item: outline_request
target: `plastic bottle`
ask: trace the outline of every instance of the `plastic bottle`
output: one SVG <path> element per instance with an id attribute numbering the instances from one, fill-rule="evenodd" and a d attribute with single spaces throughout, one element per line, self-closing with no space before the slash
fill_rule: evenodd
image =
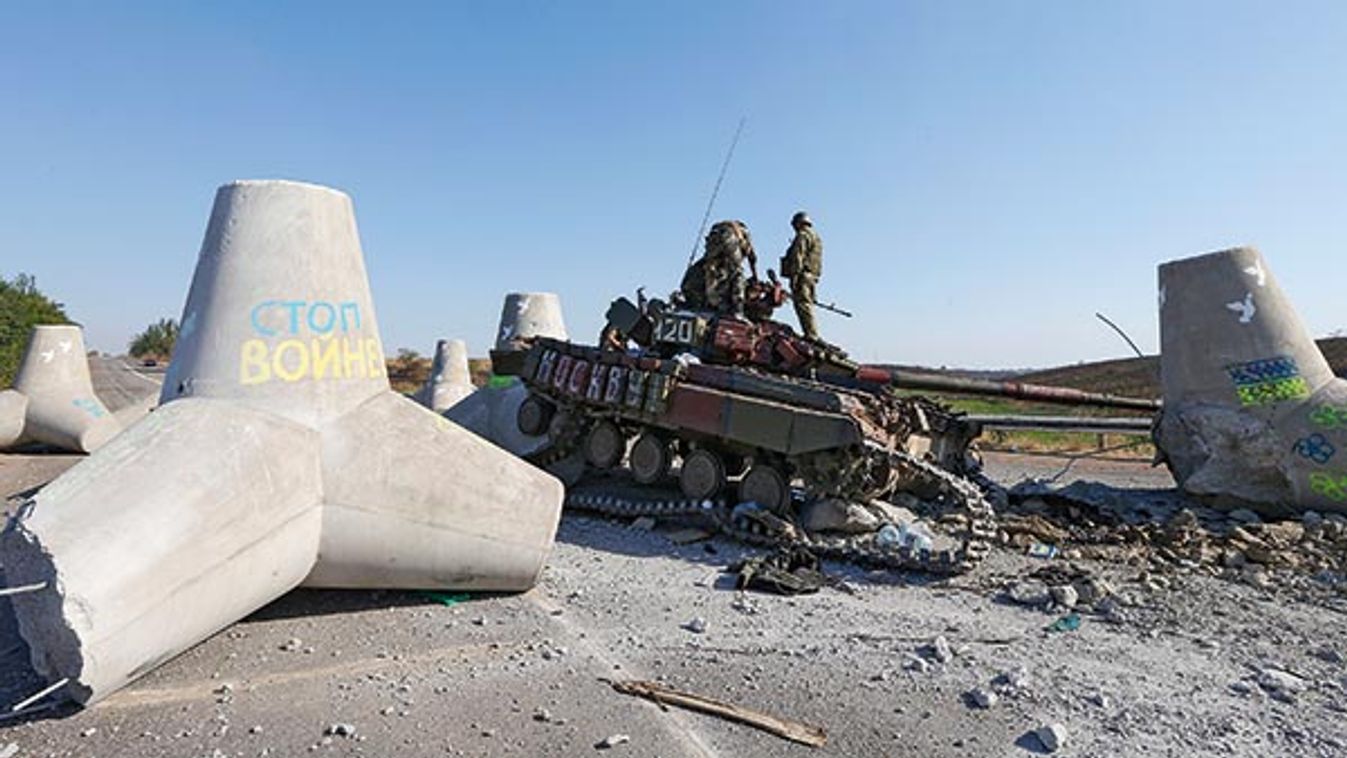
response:
<path id="1" fill-rule="evenodd" d="M 915 551 L 930 551 L 934 544 L 933 536 L 925 525 L 917 522 L 902 527 L 903 544 L 909 546 Z"/>

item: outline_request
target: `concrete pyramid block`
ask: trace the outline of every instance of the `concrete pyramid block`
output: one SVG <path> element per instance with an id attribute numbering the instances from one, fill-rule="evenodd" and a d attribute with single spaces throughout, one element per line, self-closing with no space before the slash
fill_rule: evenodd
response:
<path id="1" fill-rule="evenodd" d="M 562 497 L 561 483 L 390 390 L 350 200 L 332 189 L 285 181 L 230 183 L 219 190 L 183 314 L 180 341 L 163 388 L 162 407 L 25 503 L 0 535 L 0 557 L 11 585 L 43 585 L 11 599 L 36 670 L 80 703 L 93 702 L 296 586 L 523 590 L 535 583 L 554 538 Z"/>
<path id="2" fill-rule="evenodd" d="M 1162 264 L 1158 269 L 1164 404 L 1155 438 L 1182 489 L 1217 504 L 1276 513 L 1307 509 L 1347 511 L 1347 382 L 1336 377 L 1260 254 L 1252 248 L 1238 248 Z"/>
<path id="3" fill-rule="evenodd" d="M 446 411 L 447 418 L 509 451 L 520 456 L 531 454 L 546 444 L 546 437 L 525 435 L 519 431 L 516 419 L 519 407 L 530 393 L 517 378 L 512 376 L 494 376 L 488 386 L 479 389 Z M 530 337 L 546 337 L 568 340 L 559 298 L 556 294 L 539 292 L 523 293 L 518 292 L 506 294 L 492 357 L 493 361 L 506 360 L 526 348 Z"/>
<path id="4" fill-rule="evenodd" d="M 121 431 L 122 425 L 94 393 L 81 328 L 74 325 L 38 325 L 32 331 L 27 348 L 15 378 L 13 389 L 0 394 L 0 449 L 35 442 L 70 451 L 87 453 L 97 449 Z"/>
<path id="5" fill-rule="evenodd" d="M 472 393 L 474 389 L 471 379 L 466 343 L 462 340 L 441 340 L 437 342 L 429 376 L 426 382 L 416 394 L 415 399 L 423 405 L 437 413 L 441 413 Z"/>
<path id="6" fill-rule="evenodd" d="M 568 339 L 559 297 L 556 293 L 540 292 L 514 292 L 506 295 L 497 332 L 495 349 L 501 351 L 525 349 L 527 340 L 534 337 L 549 337 L 559 339 Z"/>

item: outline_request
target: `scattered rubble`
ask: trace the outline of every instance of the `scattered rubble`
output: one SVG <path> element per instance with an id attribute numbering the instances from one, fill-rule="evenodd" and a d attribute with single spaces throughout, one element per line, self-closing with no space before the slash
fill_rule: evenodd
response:
<path id="1" fill-rule="evenodd" d="M 1087 696 L 1086 701 L 1102 709 L 1109 709 L 1112 705 L 1112 701 L 1105 693 L 1095 692 Z"/>
<path id="2" fill-rule="evenodd" d="M 925 673 L 929 671 L 930 665 L 926 659 L 916 655 L 909 655 L 905 660 L 903 666 L 904 670 L 912 671 L 918 673 Z"/>
<path id="3" fill-rule="evenodd" d="M 1062 488 L 1030 480 L 1011 489 L 1009 510 L 1001 515 L 1002 542 L 1014 546 L 1040 532 L 1051 531 L 1066 560 L 1091 559 L 1143 568 L 1151 572 L 1143 583 L 1152 591 L 1166 591 L 1168 578 L 1159 574 L 1181 571 L 1196 571 L 1268 589 L 1283 583 L 1279 576 L 1288 572 L 1329 584 L 1341 583 L 1347 574 L 1347 516 L 1311 512 L 1293 519 L 1272 522 L 1249 512 L 1224 512 L 1204 506 L 1171 490 L 1121 490 L 1097 483 L 1077 482 Z M 1034 581 L 1020 580 L 1007 585 L 1007 598 L 1020 604 L 1040 606 L 1049 603 L 1052 589 Z M 1114 593 L 1116 588 L 1101 579 L 1085 578 L 1072 583 L 1081 604 L 1092 605 Z"/>
<path id="4" fill-rule="evenodd" d="M 703 617 L 695 617 L 682 625 L 682 628 L 695 634 L 702 634 L 706 632 L 707 628 L 707 623 Z"/>
<path id="5" fill-rule="evenodd" d="M 993 684 L 1004 694 L 1017 695 L 1027 692 L 1030 686 L 1030 676 L 1027 667 L 1020 666 L 1001 673 L 993 680 Z"/>
<path id="6" fill-rule="evenodd" d="M 1065 745 L 1068 735 L 1065 727 L 1059 723 L 1053 723 L 1042 726 L 1033 732 L 1047 752 L 1055 752 Z"/>
<path id="7" fill-rule="evenodd" d="M 1310 682 L 1300 676 L 1284 670 L 1272 667 L 1267 667 L 1259 671 L 1256 678 L 1257 684 L 1270 696 L 1276 699 L 1287 702 L 1293 702 L 1297 696 L 1309 688 Z"/>
<path id="8" fill-rule="evenodd" d="M 1016 581 L 1010 584 L 1006 589 L 1006 594 L 1012 602 L 1022 605 L 1035 607 L 1046 606 L 1052 602 L 1052 595 L 1048 587 L 1042 582 L 1033 579 Z"/>
<path id="9" fill-rule="evenodd" d="M 943 664 L 951 661 L 955 657 L 955 653 L 947 639 L 942 635 L 934 638 L 930 644 L 922 648 L 919 652 L 926 658 Z"/>
<path id="10" fill-rule="evenodd" d="M 346 738 L 354 738 L 356 735 L 356 729 L 352 724 L 339 722 L 332 724 L 325 728 L 323 735 L 328 736 Z"/>
<path id="11" fill-rule="evenodd" d="M 999 700 L 999 696 L 993 691 L 982 687 L 978 687 L 966 693 L 966 698 L 972 706 L 982 709 L 988 709 L 994 706 Z"/>
<path id="12" fill-rule="evenodd" d="M 1072 609 L 1077 605 L 1079 595 L 1072 585 L 1058 585 L 1049 588 L 1053 604 L 1061 608 Z"/>

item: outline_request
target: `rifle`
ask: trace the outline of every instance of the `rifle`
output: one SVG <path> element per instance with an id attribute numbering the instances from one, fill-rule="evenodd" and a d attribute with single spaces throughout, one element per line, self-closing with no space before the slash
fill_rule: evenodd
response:
<path id="1" fill-rule="evenodd" d="M 839 307 L 834 303 L 827 303 L 816 301 L 812 304 L 819 308 L 847 318 L 854 317 L 853 313 Z M 778 285 L 779 280 L 774 270 L 768 269 L 768 278 L 774 285 Z M 783 293 L 787 299 L 794 299 L 792 293 L 783 290 Z"/>

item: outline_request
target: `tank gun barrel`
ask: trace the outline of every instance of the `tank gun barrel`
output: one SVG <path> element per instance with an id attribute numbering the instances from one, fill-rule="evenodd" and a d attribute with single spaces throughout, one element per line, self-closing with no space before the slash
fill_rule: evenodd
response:
<path id="1" fill-rule="evenodd" d="M 864 366 L 857 371 L 857 379 L 867 383 L 888 385 L 896 388 L 1003 397 L 1032 401 L 1065 405 L 1093 406 L 1154 412 L 1161 408 L 1161 401 L 1157 399 L 1135 398 L 1062 387 L 1029 384 L 1012 381 L 998 381 L 939 375 L 900 369 L 891 369 L 873 366 Z"/>

